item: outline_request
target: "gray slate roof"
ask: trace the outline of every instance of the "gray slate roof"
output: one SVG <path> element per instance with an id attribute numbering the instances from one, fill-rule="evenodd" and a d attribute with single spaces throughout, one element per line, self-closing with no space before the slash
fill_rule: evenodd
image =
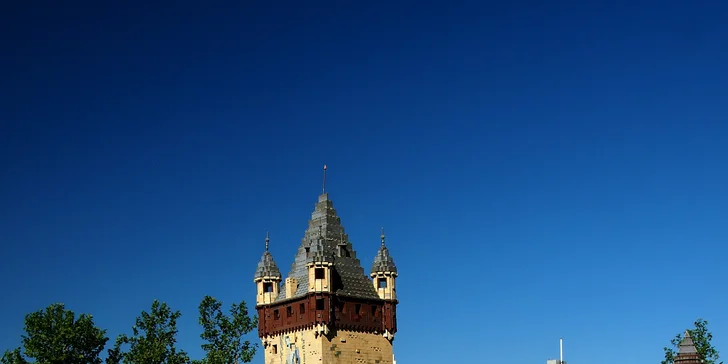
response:
<path id="1" fill-rule="evenodd" d="M 697 353 L 697 351 L 692 338 L 689 332 L 689 331 L 686 330 L 684 336 L 684 337 L 679 344 L 678 351 L 679 354 L 693 354 Z"/>
<path id="2" fill-rule="evenodd" d="M 256 279 L 266 277 L 271 277 L 281 279 L 282 276 L 272 256 L 269 252 L 269 244 L 270 240 L 268 234 L 266 234 L 265 245 L 265 251 L 257 267 L 254 277 Z"/>
<path id="3" fill-rule="evenodd" d="M 266 277 L 271 277 L 281 279 L 281 272 L 276 263 L 273 259 L 273 255 L 268 251 L 268 246 L 270 243 L 270 239 L 268 236 L 268 232 L 265 235 L 265 251 L 262 257 L 260 257 L 260 262 L 258 262 L 258 267 L 255 271 L 255 279 Z"/>
<path id="4" fill-rule="evenodd" d="M 283 281 L 277 301 L 298 297 L 306 294 L 308 290 L 308 272 L 306 264 L 312 261 L 327 261 L 333 263 L 333 273 L 332 282 L 334 287 L 339 287 L 335 294 L 371 299 L 380 299 L 371 280 L 365 273 L 360 261 L 357 257 L 352 245 L 347 236 L 331 200 L 329 200 L 328 193 L 320 195 L 297 253 L 288 276 L 294 278 L 298 281 L 298 288 L 292 297 L 287 297 Z M 339 254 L 340 245 L 349 254 Z M 307 258 L 306 247 L 310 250 Z"/>
<path id="5" fill-rule="evenodd" d="M 374 259 L 374 262 L 371 269 L 372 273 L 377 272 L 384 272 L 397 273 L 397 269 L 393 259 L 389 253 L 388 249 L 385 245 L 385 237 L 384 232 L 382 232 L 381 239 L 381 246 L 377 254 Z"/>
<path id="6" fill-rule="evenodd" d="M 281 274 L 279 269 L 273 259 L 272 255 L 267 251 L 265 251 L 257 267 L 254 278 L 271 277 L 275 277 L 281 279 Z"/>

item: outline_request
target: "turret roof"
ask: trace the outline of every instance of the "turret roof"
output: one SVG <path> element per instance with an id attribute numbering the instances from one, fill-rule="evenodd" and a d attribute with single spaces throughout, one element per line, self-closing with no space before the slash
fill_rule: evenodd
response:
<path id="1" fill-rule="evenodd" d="M 276 264 L 272 256 L 268 250 L 270 239 L 266 233 L 266 240 L 265 251 L 262 256 L 258 264 L 255 274 L 255 279 L 266 277 L 272 277 L 276 278 L 281 279 L 282 276 L 279 269 Z"/>
<path id="2" fill-rule="evenodd" d="M 389 252 L 389 251 L 385 244 L 385 238 L 384 231 L 382 228 L 381 242 L 381 246 L 377 254 L 374 259 L 374 262 L 371 269 L 372 273 L 378 272 L 382 272 L 397 273 L 397 269 L 393 259 Z"/>

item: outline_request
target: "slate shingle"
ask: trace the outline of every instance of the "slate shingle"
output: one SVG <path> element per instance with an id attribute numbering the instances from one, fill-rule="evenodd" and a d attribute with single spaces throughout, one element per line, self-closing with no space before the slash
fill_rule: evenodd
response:
<path id="1" fill-rule="evenodd" d="M 267 251 L 265 251 L 258 265 L 254 276 L 255 278 L 272 277 L 281 279 L 281 274 L 279 269 L 273 259 L 272 255 Z"/>
<path id="2" fill-rule="evenodd" d="M 382 230 L 381 241 L 381 246 L 376 256 L 375 256 L 371 271 L 372 273 L 377 272 L 382 272 L 397 273 L 397 269 L 393 259 L 389 253 L 389 251 L 385 244 L 385 236 Z"/>
<path id="3" fill-rule="evenodd" d="M 324 259 L 333 262 L 333 274 L 334 286 L 338 287 L 335 294 L 371 299 L 380 299 L 370 279 L 366 274 L 347 235 L 333 206 L 333 202 L 328 198 L 328 194 L 322 194 L 319 198 L 311 217 L 288 276 L 297 279 L 298 287 L 293 297 L 286 297 L 283 281 L 277 301 L 307 294 L 308 280 L 307 261 L 314 259 Z M 307 249 L 309 250 L 307 259 Z"/>
<path id="4" fill-rule="evenodd" d="M 281 279 L 282 276 L 279 269 L 274 261 L 273 256 L 268 252 L 269 244 L 270 240 L 268 234 L 266 234 L 265 245 L 265 251 L 258 264 L 254 277 L 256 279 L 266 277 L 271 277 Z"/>

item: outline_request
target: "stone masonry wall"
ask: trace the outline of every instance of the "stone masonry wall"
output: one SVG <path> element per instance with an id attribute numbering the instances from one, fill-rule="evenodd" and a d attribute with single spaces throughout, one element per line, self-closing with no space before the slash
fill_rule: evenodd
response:
<path id="1" fill-rule="evenodd" d="M 286 364 L 292 353 L 299 358 L 299 364 L 308 363 L 321 363 L 322 351 L 322 340 L 321 336 L 316 337 L 311 329 L 276 335 L 268 338 L 269 344 L 265 351 L 265 364 Z M 293 359 L 292 363 L 296 363 Z"/>
<path id="2" fill-rule="evenodd" d="M 330 341 L 324 338 L 323 347 L 323 364 L 393 364 L 393 351 L 392 344 L 380 334 L 363 333 L 351 331 L 338 331 L 336 336 Z"/>
<path id="3" fill-rule="evenodd" d="M 313 330 L 305 330 L 278 335 L 268 338 L 269 344 L 265 351 L 265 364 L 286 364 L 288 359 L 298 357 L 300 364 L 393 364 L 393 355 L 392 344 L 385 338 L 380 335 L 347 331 L 338 331 L 332 339 L 320 336 L 316 337 Z M 289 363 L 296 363 L 295 359 Z"/>

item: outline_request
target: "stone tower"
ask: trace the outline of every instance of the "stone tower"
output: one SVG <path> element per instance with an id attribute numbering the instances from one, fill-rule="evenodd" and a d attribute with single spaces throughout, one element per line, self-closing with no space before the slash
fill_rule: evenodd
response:
<path id="1" fill-rule="evenodd" d="M 393 364 L 393 342 L 396 331 L 396 308 L 397 302 L 395 280 L 397 276 L 397 269 L 382 236 L 380 249 L 375 258 L 370 277 L 367 276 L 327 194 L 324 192 L 318 199 L 288 276 L 281 283 L 281 275 L 270 253 L 266 249 L 255 273 L 257 289 L 256 307 L 259 319 L 258 333 L 262 341 L 266 364 L 350 364 Z"/>
<path id="2" fill-rule="evenodd" d="M 678 349 L 678 353 L 674 359 L 674 364 L 699 364 L 702 362 L 697 351 L 692 338 L 688 330 L 686 330 L 683 338 L 679 344 Z"/>

